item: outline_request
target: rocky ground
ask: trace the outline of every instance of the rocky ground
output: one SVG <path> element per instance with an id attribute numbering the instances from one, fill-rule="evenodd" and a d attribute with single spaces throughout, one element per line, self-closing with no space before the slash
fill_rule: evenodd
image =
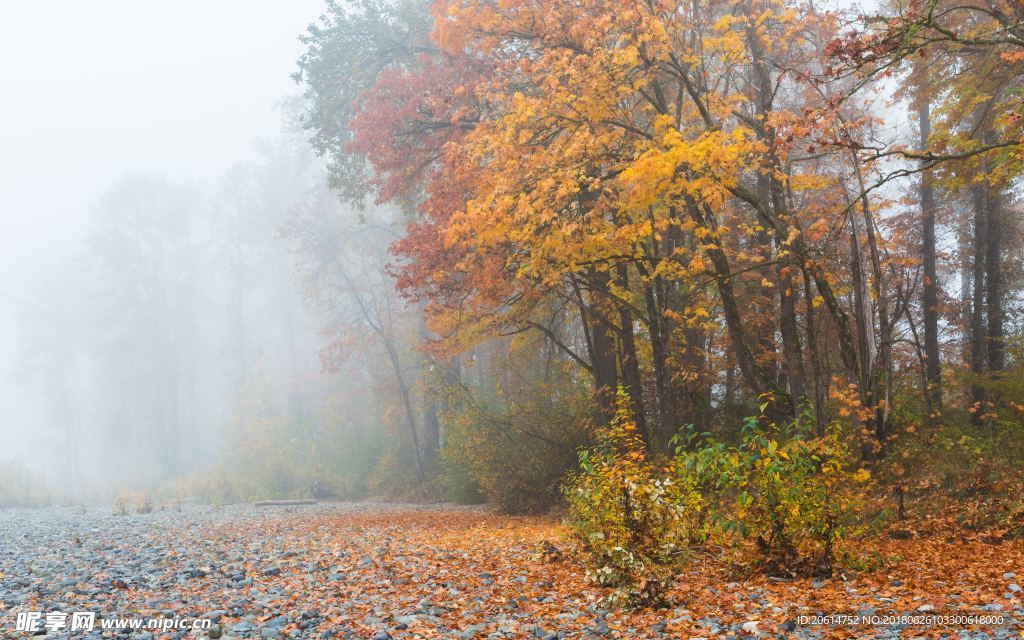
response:
<path id="1" fill-rule="evenodd" d="M 586 582 L 556 520 L 496 517 L 478 509 L 357 504 L 332 504 L 294 507 L 186 507 L 119 516 L 111 508 L 0 510 L 0 639 L 27 636 L 15 630 L 18 612 L 94 612 L 100 617 L 91 633 L 55 630 L 48 637 L 221 638 L 482 638 L 616 638 L 875 637 L 1024 638 L 1024 601 L 1018 583 L 1024 583 L 1022 543 L 942 537 L 879 541 L 870 551 L 885 563 L 885 568 L 821 581 L 736 576 L 715 554 L 698 555 L 675 589 L 675 607 L 656 611 L 610 612 L 600 606 L 603 591 Z M 101 620 L 175 617 L 211 620 L 209 631 L 101 631 Z M 990 616 L 985 619 L 942 620 L 941 616 Z"/>

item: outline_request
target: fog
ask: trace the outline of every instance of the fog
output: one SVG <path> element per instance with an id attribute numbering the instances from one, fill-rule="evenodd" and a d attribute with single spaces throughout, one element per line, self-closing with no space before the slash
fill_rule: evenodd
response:
<path id="1" fill-rule="evenodd" d="M 303 49 L 297 37 L 322 9 L 321 0 L 177 2 L 110 0 L 93 2 L 13 0 L 0 4 L 0 75 L 4 80 L 4 99 L 0 104 L 0 210 L 4 227 L 0 239 L 0 462 L 19 460 L 48 478 L 58 490 L 84 495 L 160 484 L 218 463 L 229 448 L 227 425 L 237 423 L 246 388 L 271 384 L 279 393 L 262 401 L 291 404 L 296 415 L 317 409 L 311 399 L 325 382 L 318 355 L 321 324 L 306 304 L 285 224 L 311 197 L 332 208 L 337 200 L 322 190 L 322 168 L 287 122 L 297 88 L 290 76 Z M 312 428 L 323 427 L 317 420 L 295 419 Z"/>

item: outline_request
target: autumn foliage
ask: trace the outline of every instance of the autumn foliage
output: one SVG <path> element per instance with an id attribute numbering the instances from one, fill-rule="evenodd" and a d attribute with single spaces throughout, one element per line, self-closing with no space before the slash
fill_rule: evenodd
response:
<path id="1" fill-rule="evenodd" d="M 315 73 L 307 97 L 322 108 L 349 94 L 343 124 L 311 108 L 305 122 L 333 158 L 337 181 L 361 181 L 377 201 L 399 203 L 408 216 L 405 235 L 394 243 L 392 272 L 402 293 L 424 311 L 423 353 L 465 363 L 460 379 L 445 382 L 464 393 L 448 421 L 466 465 L 493 497 L 510 483 L 499 465 L 546 441 L 544 486 L 565 475 L 563 443 L 585 446 L 567 494 L 574 524 L 597 578 L 632 601 L 657 601 L 691 537 L 735 536 L 750 543 L 768 573 L 828 574 L 878 510 L 865 507 L 868 494 L 889 502 L 902 515 L 908 495 L 924 495 L 937 485 L 926 474 L 956 466 L 946 489 L 989 491 L 1021 441 L 1020 354 L 1014 349 L 1023 281 L 1020 207 L 1014 195 L 1021 173 L 1021 13 L 1018 2 L 953 5 L 937 0 L 895 4 L 880 15 L 860 15 L 787 0 L 610 1 L 446 0 L 376 4 L 366 0 L 365 15 L 418 26 L 412 50 L 399 53 L 380 32 L 359 46 L 388 54 L 380 72 L 353 78 L 342 93 L 324 92 Z M 555 407 L 584 386 L 589 394 L 568 425 Z M 907 122 L 880 107 L 882 94 L 913 115 Z M 332 30 L 355 29 L 360 19 L 336 12 Z M 310 72 L 322 73 L 323 49 L 303 61 Z M 532 343 L 539 357 L 523 360 L 513 344 Z M 541 396 L 527 400 L 514 379 L 522 377 Z M 314 32 L 318 46 L 332 42 L 328 32 Z M 469 410 L 490 405 L 490 420 Z M 944 450 L 938 442 L 973 442 Z M 1015 499 L 1017 484 L 999 494 Z"/>
<path id="2" fill-rule="evenodd" d="M 862 565 L 865 558 L 852 547 L 868 528 L 872 516 L 865 511 L 871 473 L 858 465 L 838 425 L 832 425 L 823 436 L 815 436 L 807 419 L 779 426 L 750 417 L 743 424 L 740 443 L 729 445 L 693 432 L 676 440 L 678 447 L 674 456 L 650 456 L 628 412 L 628 398 L 620 388 L 617 414 L 594 448 L 580 454 L 581 471 L 575 474 L 565 489 L 570 508 L 569 523 L 589 559 L 589 575 L 600 584 L 616 588 L 608 599 L 617 605 L 662 604 L 676 574 L 686 565 L 691 544 L 706 543 L 734 549 L 734 563 L 777 576 L 831 576 L 834 570 Z"/>
<path id="3" fill-rule="evenodd" d="M 690 541 L 699 535 L 697 516 L 704 498 L 695 490 L 693 478 L 679 472 L 673 459 L 650 460 L 628 410 L 628 399 L 619 392 L 619 411 L 593 451 L 583 451 L 580 456 L 581 469 L 566 486 L 565 491 L 570 507 L 569 521 L 589 558 L 589 576 L 599 584 L 615 588 L 608 600 L 615 605 L 662 604 L 675 575 L 688 559 Z"/>

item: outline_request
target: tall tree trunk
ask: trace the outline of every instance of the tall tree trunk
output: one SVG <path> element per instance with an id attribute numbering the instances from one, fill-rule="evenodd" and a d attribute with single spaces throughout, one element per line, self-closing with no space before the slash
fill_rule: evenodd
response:
<path id="1" fill-rule="evenodd" d="M 724 396 L 721 408 L 725 411 L 721 413 L 721 417 L 726 424 L 734 423 L 740 416 L 737 410 L 741 402 L 740 391 L 740 382 L 734 355 L 731 347 L 727 339 L 723 347 L 726 371 Z"/>
<path id="2" fill-rule="evenodd" d="M 860 244 L 859 232 L 855 216 L 850 216 L 851 230 L 850 234 L 851 252 L 851 267 L 853 286 L 853 295 L 855 315 L 855 324 L 857 331 L 858 361 L 861 368 L 856 372 L 859 398 L 863 406 L 874 412 L 878 401 L 873 371 L 876 364 L 875 341 L 873 315 L 868 306 L 869 295 L 866 287 Z M 873 441 L 862 441 L 862 454 L 865 460 L 873 460 L 880 456 L 882 443 L 878 437 Z M 873 418 L 864 427 L 876 432 L 877 436 L 878 426 Z"/>
<path id="3" fill-rule="evenodd" d="M 438 395 L 431 385 L 424 385 L 423 394 L 423 404 L 424 408 L 423 415 L 424 456 L 427 461 L 434 461 L 439 457 L 440 449 L 440 435 L 441 427 L 438 412 Z M 421 340 L 426 341 L 429 337 L 429 332 L 422 309 L 419 315 L 419 334 Z M 439 365 L 432 357 L 428 356 L 421 366 L 437 369 Z"/>
<path id="4" fill-rule="evenodd" d="M 657 413 L 657 420 L 650 430 L 651 436 L 650 440 L 656 447 L 667 442 L 670 435 L 665 435 L 668 431 L 675 428 L 675 399 L 668 362 L 669 355 L 668 336 L 671 331 L 669 319 L 664 316 L 663 304 L 657 290 L 660 284 L 660 278 L 653 278 L 651 282 L 644 286 L 644 298 L 648 321 L 649 338 L 651 345 L 652 368 L 654 376 L 655 402 Z M 646 275 L 641 264 L 641 274 Z"/>
<path id="5" fill-rule="evenodd" d="M 1000 207 L 1002 195 L 990 187 L 988 192 L 986 212 L 985 279 L 986 286 L 985 297 L 987 328 L 987 337 L 986 344 L 988 359 L 988 369 L 991 374 L 996 375 L 1005 369 L 1004 300 L 1004 285 L 1001 262 L 1002 234 L 1003 233 Z"/>
<path id="6" fill-rule="evenodd" d="M 710 386 L 708 382 L 707 361 L 707 332 L 703 327 L 697 326 L 685 327 L 683 332 L 685 343 L 683 349 L 682 358 L 687 376 L 684 384 L 686 403 L 686 419 L 694 424 L 698 431 L 703 432 L 710 428 L 711 418 Z M 675 417 L 678 429 L 680 420 Z"/>
<path id="7" fill-rule="evenodd" d="M 810 277 L 805 274 L 802 279 L 804 287 L 805 312 L 807 327 L 807 340 L 810 356 L 814 398 L 814 412 L 816 432 L 821 437 L 825 432 L 825 408 L 827 400 L 829 377 L 819 343 L 816 315 L 813 299 L 812 285 Z"/>
<path id="8" fill-rule="evenodd" d="M 577 301 L 585 331 L 589 356 L 593 373 L 595 392 L 598 408 L 598 423 L 604 425 L 609 425 L 616 409 L 616 397 L 618 382 L 614 330 L 596 307 L 596 296 L 593 292 L 595 288 L 607 289 L 607 274 L 590 273 L 592 295 L 589 306 L 584 300 L 582 294 L 577 286 Z"/>
<path id="9" fill-rule="evenodd" d="M 981 426 L 985 400 L 985 390 L 978 379 L 984 374 L 986 361 L 986 331 L 984 319 L 984 301 L 986 289 L 985 276 L 985 259 L 988 188 L 986 184 L 975 184 L 972 188 L 973 228 L 972 287 L 972 312 L 969 332 L 971 337 L 970 368 L 975 379 L 971 386 L 972 422 L 975 426 Z"/>
<path id="10" fill-rule="evenodd" d="M 752 295 L 748 326 L 753 333 L 757 350 L 755 356 L 764 368 L 769 371 L 780 387 L 786 383 L 786 371 L 779 367 L 779 360 L 775 337 L 778 326 L 776 319 L 780 317 L 776 309 L 776 290 L 779 284 L 779 274 L 777 268 L 772 265 L 774 256 L 772 238 L 763 230 L 759 230 L 754 237 L 755 251 L 766 266 L 758 270 L 761 282 L 756 295 Z M 772 184 L 768 175 L 759 172 L 757 176 L 757 197 L 766 206 L 770 206 Z M 788 401 L 792 406 L 792 397 Z M 794 408 L 790 405 L 790 414 Z"/>
<path id="11" fill-rule="evenodd" d="M 801 406 L 807 399 L 805 378 L 806 378 L 796 312 L 797 299 L 791 267 L 783 266 L 778 269 L 778 284 L 780 304 L 780 331 L 782 338 L 784 361 L 784 372 L 790 395 L 794 415 L 800 412 Z"/>
<path id="12" fill-rule="evenodd" d="M 642 395 L 642 385 L 638 359 L 632 313 L 626 304 L 620 302 L 616 302 L 619 318 L 621 347 L 618 354 L 622 378 L 622 385 L 629 397 L 633 419 L 640 433 L 648 434 L 648 442 L 655 442 L 650 436 L 648 423 Z M 625 290 L 629 291 L 629 283 L 627 267 L 620 264 L 617 268 L 618 285 Z"/>
<path id="13" fill-rule="evenodd" d="M 435 461 L 439 457 L 440 449 L 440 419 L 438 414 L 437 399 L 432 393 L 428 392 L 428 397 L 424 399 L 424 412 L 423 416 L 424 432 L 424 456 L 427 461 Z"/>
<path id="14" fill-rule="evenodd" d="M 385 338 L 384 344 L 388 354 L 403 405 L 406 426 L 409 434 L 413 460 L 418 479 L 422 484 L 426 479 L 421 454 L 410 390 L 404 379 L 397 351 L 391 339 Z"/>
<path id="15" fill-rule="evenodd" d="M 443 365 L 443 371 L 444 391 L 440 396 L 439 400 L 440 406 L 440 411 L 443 416 L 449 415 L 450 403 L 449 397 L 451 393 L 447 390 L 456 389 L 462 385 L 462 373 L 461 358 L 464 356 L 455 355 Z M 443 451 L 446 446 L 446 436 L 447 430 L 442 422 L 439 431 L 439 450 Z"/>
<path id="16" fill-rule="evenodd" d="M 971 335 L 969 330 L 973 312 L 972 308 L 973 292 L 973 259 L 972 255 L 973 237 L 973 220 L 968 220 L 965 216 L 960 225 L 958 236 L 959 263 L 960 277 L 960 321 L 965 329 L 959 332 L 960 351 L 965 361 L 968 361 L 971 350 Z M 973 206 L 968 207 L 973 213 Z"/>
<path id="17" fill-rule="evenodd" d="M 889 301 L 883 288 L 884 274 L 877 239 L 877 228 L 868 198 L 861 165 L 855 154 L 850 154 L 860 194 L 859 201 L 864 220 L 865 237 L 868 245 L 871 270 L 871 290 L 877 311 L 878 325 L 877 337 L 870 346 L 870 350 L 862 355 L 866 377 L 863 383 L 869 387 L 870 393 L 864 397 L 874 404 L 874 431 L 880 454 L 884 452 L 887 441 L 893 396 L 893 365 L 892 352 L 894 324 L 890 316 Z M 873 317 L 868 311 L 867 322 L 873 324 Z"/>
<path id="18" fill-rule="evenodd" d="M 618 380 L 614 339 L 614 331 L 608 324 L 596 318 L 592 314 L 588 314 L 593 345 L 591 353 L 591 359 L 595 374 L 595 389 L 600 410 L 602 423 L 609 424 L 616 411 L 616 396 L 618 385 Z"/>
<path id="19" fill-rule="evenodd" d="M 717 287 L 721 300 L 724 319 L 731 346 L 744 381 L 756 397 L 768 391 L 777 391 L 777 381 L 772 372 L 763 368 L 755 357 L 749 343 L 742 319 L 743 315 L 736 297 L 733 275 L 729 261 L 717 232 L 718 227 L 713 212 L 702 210 L 701 205 L 691 199 L 688 202 L 688 211 L 697 224 L 711 231 L 708 239 L 704 244 L 703 249 L 710 260 L 717 280 Z"/>
<path id="20" fill-rule="evenodd" d="M 748 46 L 751 53 L 750 78 L 757 117 L 755 130 L 760 141 L 765 145 L 766 153 L 762 160 L 764 166 L 759 169 L 756 176 L 756 195 L 762 207 L 771 207 L 777 219 L 784 209 L 776 198 L 777 180 L 773 173 L 780 168 L 775 151 L 775 131 L 767 122 L 773 106 L 774 93 L 771 67 L 767 63 L 759 35 L 752 26 L 747 35 Z M 776 317 L 774 286 L 778 286 L 778 274 L 772 266 L 761 269 L 761 282 L 760 295 L 754 298 L 754 317 L 751 323 L 755 332 L 758 351 L 757 356 L 765 368 L 770 368 L 776 380 L 780 382 L 775 337 L 777 326 L 771 320 Z M 773 256 L 772 242 L 767 232 L 759 230 L 755 235 L 754 242 L 761 257 L 770 266 Z M 742 5 L 752 19 L 758 10 L 756 3 Z M 787 400 L 792 415 L 794 409 L 792 395 Z M 776 236 L 776 242 L 785 240 Z"/>
<path id="21" fill-rule="evenodd" d="M 868 305 L 868 294 L 864 276 L 863 261 L 861 253 L 859 233 L 855 217 L 851 216 L 850 248 L 851 252 L 851 268 L 855 317 L 855 324 L 857 331 L 857 343 L 860 363 L 862 370 L 857 373 L 858 380 L 864 385 L 869 376 L 869 371 L 875 358 L 874 349 L 875 342 L 873 318 Z"/>
<path id="22" fill-rule="evenodd" d="M 924 330 L 925 384 L 925 399 L 929 415 L 942 410 L 942 387 L 938 329 L 938 281 L 936 261 L 936 208 L 931 170 L 921 172 L 920 203 L 922 226 L 922 244 L 921 249 L 923 277 L 921 300 Z M 921 150 L 927 150 L 930 133 L 930 98 L 926 63 L 921 62 L 917 70 L 917 107 Z"/>

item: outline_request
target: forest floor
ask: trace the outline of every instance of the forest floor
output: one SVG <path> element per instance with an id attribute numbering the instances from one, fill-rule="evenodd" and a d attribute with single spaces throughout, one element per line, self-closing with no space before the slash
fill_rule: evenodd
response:
<path id="1" fill-rule="evenodd" d="M 1020 638 L 1024 630 L 1024 543 L 947 535 L 942 527 L 905 541 L 880 536 L 866 547 L 888 560 L 885 568 L 818 581 L 773 579 L 762 575 L 736 577 L 717 552 L 698 553 L 672 593 L 676 604 L 666 609 L 628 612 L 604 610 L 599 602 L 605 592 L 588 582 L 556 519 L 500 517 L 475 508 L 365 504 L 323 504 L 302 507 L 196 506 L 119 516 L 108 508 L 0 510 L 0 638 L 16 638 L 17 612 L 96 612 L 100 619 L 200 617 L 213 621 L 210 631 L 138 633 L 130 637 L 295 638 L 680 638 L 773 637 L 796 638 L 893 638 L 897 637 Z M 101 631 L 99 621 L 91 634 L 58 629 L 50 637 L 128 637 L 130 632 Z"/>

